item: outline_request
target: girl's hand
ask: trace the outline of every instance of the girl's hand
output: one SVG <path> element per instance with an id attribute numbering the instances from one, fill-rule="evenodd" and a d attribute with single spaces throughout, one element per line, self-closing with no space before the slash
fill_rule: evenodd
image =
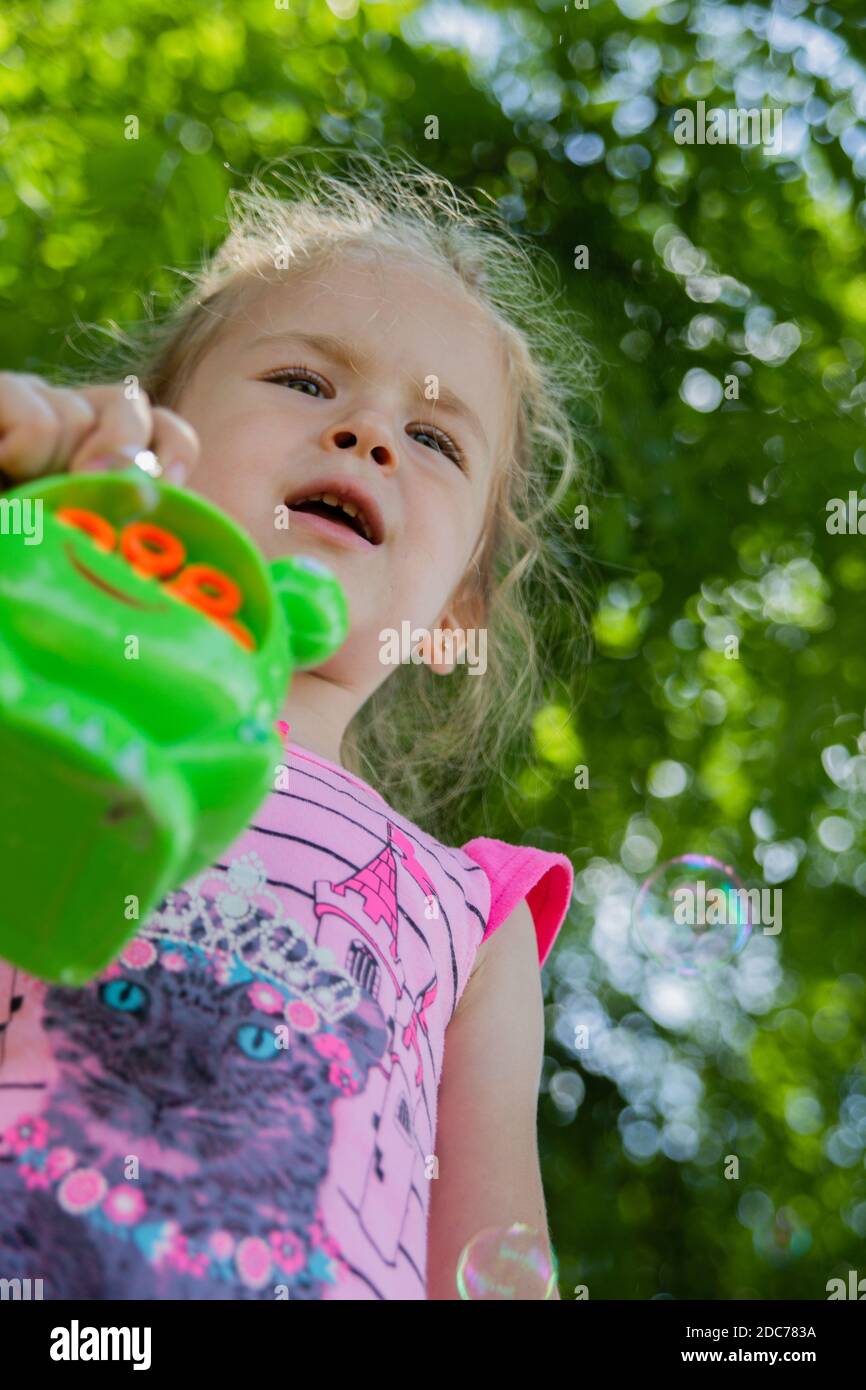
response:
<path id="1" fill-rule="evenodd" d="M 0 470 L 12 484 L 57 471 L 81 472 L 128 468 L 140 451 L 149 450 L 157 456 L 166 480 L 181 486 L 197 463 L 199 451 L 198 435 L 189 423 L 171 410 L 151 405 L 147 395 L 140 391 L 135 399 L 127 399 L 127 388 L 121 384 L 71 388 L 55 387 L 31 373 L 0 372 Z"/>

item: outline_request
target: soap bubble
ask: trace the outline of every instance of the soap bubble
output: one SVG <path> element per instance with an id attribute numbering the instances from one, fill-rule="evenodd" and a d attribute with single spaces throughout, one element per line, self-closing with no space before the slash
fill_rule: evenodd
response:
<path id="1" fill-rule="evenodd" d="M 659 964 L 684 976 L 698 976 L 714 966 L 727 962 L 745 946 L 752 928 L 752 904 L 744 884 L 730 867 L 709 856 L 697 854 L 687 854 L 661 864 L 642 884 L 635 899 L 632 922 L 640 948 Z"/>
<path id="2" fill-rule="evenodd" d="M 482 1230 L 463 1248 L 457 1267 L 457 1284 L 460 1297 L 465 1300 L 543 1300 L 551 1298 L 556 1287 L 556 1268 L 546 1239 L 539 1231 L 519 1222 L 507 1228 L 499 1227 Z"/>
<path id="3" fill-rule="evenodd" d="M 787 1207 L 775 1212 L 772 1222 L 763 1223 L 753 1231 L 753 1245 L 758 1255 L 769 1264 L 777 1268 L 784 1267 L 808 1252 L 813 1242 L 812 1232 L 803 1220 L 791 1208 Z"/>

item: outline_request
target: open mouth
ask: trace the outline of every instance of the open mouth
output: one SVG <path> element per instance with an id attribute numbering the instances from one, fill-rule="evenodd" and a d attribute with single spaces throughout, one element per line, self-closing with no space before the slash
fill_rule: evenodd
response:
<path id="1" fill-rule="evenodd" d="M 352 484 L 339 486 L 339 491 L 328 489 L 300 494 L 293 500 L 286 502 L 291 511 L 316 516 L 335 525 L 352 532 L 370 545 L 379 545 L 383 539 L 384 529 L 380 512 L 375 502 Z"/>

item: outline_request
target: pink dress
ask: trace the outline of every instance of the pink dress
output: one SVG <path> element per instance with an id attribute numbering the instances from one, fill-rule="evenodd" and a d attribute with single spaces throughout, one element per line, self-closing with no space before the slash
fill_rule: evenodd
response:
<path id="1" fill-rule="evenodd" d="M 525 897 L 533 914 L 542 964 L 571 902 L 572 867 L 562 855 L 479 837 L 461 848 L 447 848 L 390 809 L 374 789 L 320 757 L 287 742 L 284 774 L 248 829 L 214 866 L 163 900 L 110 967 L 83 989 L 44 984 L 0 961 L 0 1278 L 43 1279 L 42 1297 L 83 1299 L 424 1299 L 429 1196 L 436 1172 L 436 1103 L 448 1023 L 467 982 L 478 947 Z"/>

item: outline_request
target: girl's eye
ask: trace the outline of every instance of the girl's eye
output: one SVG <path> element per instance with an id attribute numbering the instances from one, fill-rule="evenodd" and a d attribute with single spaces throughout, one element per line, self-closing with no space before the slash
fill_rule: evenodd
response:
<path id="1" fill-rule="evenodd" d="M 418 424 L 407 427 L 407 433 L 419 443 L 445 455 L 462 468 L 464 463 L 464 457 L 462 451 L 452 438 L 436 427 Z"/>
<path id="2" fill-rule="evenodd" d="M 301 367 L 290 369 L 285 369 L 271 374 L 263 379 L 283 384 L 291 389 L 318 398 L 333 398 L 334 390 L 324 377 L 310 369 Z"/>

